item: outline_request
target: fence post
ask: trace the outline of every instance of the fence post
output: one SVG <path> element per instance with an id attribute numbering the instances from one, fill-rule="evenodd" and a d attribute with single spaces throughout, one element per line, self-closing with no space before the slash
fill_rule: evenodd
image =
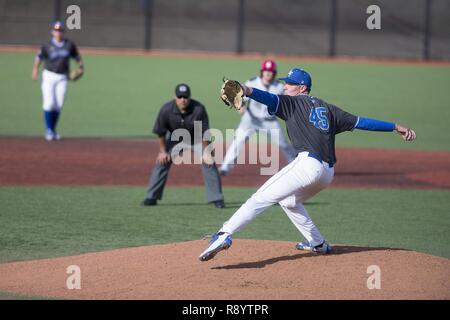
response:
<path id="1" fill-rule="evenodd" d="M 239 54 L 243 53 L 243 37 L 244 29 L 245 9 L 245 0 L 238 0 L 238 4 L 237 25 L 236 46 L 236 53 Z"/>
<path id="2" fill-rule="evenodd" d="M 53 15 L 54 21 L 59 21 L 61 18 L 61 0 L 54 0 L 53 11 Z"/>
<path id="3" fill-rule="evenodd" d="M 430 46 L 431 24 L 431 10 L 432 0 L 425 0 L 425 11 L 424 9 L 425 14 L 424 19 L 425 19 L 424 23 L 424 27 L 423 48 L 423 59 L 425 60 L 429 60 L 430 58 L 430 54 L 429 50 Z"/>
<path id="4" fill-rule="evenodd" d="M 145 0 L 145 6 L 144 15 L 145 13 L 144 22 L 144 49 L 146 50 L 150 50 L 151 48 L 151 41 L 152 19 L 152 15 L 153 1 L 151 0 Z"/>
<path id="5" fill-rule="evenodd" d="M 330 14 L 329 35 L 329 56 L 331 57 L 335 56 L 336 52 L 336 37 L 337 21 L 338 17 L 337 2 L 339 0 L 330 0 Z"/>

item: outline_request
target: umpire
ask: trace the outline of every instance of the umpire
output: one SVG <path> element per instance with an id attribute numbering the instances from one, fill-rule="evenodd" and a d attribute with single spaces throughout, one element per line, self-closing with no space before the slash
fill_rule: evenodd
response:
<path id="1" fill-rule="evenodd" d="M 202 169 L 207 195 L 208 203 L 214 203 L 216 208 L 223 208 L 225 207 L 220 178 L 218 171 L 214 162 L 208 154 L 202 151 L 211 143 L 202 136 L 209 127 L 208 116 L 205 107 L 199 102 L 190 98 L 191 95 L 189 86 L 185 84 L 178 84 L 175 89 L 175 98 L 162 106 L 154 125 L 153 132 L 159 136 L 159 153 L 149 179 L 149 185 L 146 196 L 142 203 L 145 206 L 153 206 L 157 204 L 157 200 L 161 200 L 164 188 L 172 162 L 171 150 L 179 143 L 183 143 L 183 151 L 187 148 L 202 156 Z M 174 141 L 171 138 L 173 132 L 178 129 L 184 129 L 188 131 L 190 135 L 191 143 Z M 194 121 L 201 124 L 201 138 L 197 132 L 198 138 L 194 133 Z"/>

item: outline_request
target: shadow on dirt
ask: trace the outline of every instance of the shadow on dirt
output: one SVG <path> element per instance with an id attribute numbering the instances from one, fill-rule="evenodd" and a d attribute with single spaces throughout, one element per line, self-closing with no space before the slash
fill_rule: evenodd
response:
<path id="1" fill-rule="evenodd" d="M 274 264 L 279 262 L 286 261 L 291 261 L 296 260 L 302 258 L 317 257 L 322 255 L 311 252 L 303 252 L 298 254 L 285 256 L 281 256 L 263 260 L 259 261 L 242 263 L 237 264 L 214 267 L 211 269 L 253 269 L 264 268 L 265 266 Z M 346 246 L 338 245 L 333 247 L 333 251 L 326 256 L 329 256 L 347 254 L 362 252 L 375 251 L 410 251 L 406 249 L 395 248 L 377 247 L 368 247 Z"/>

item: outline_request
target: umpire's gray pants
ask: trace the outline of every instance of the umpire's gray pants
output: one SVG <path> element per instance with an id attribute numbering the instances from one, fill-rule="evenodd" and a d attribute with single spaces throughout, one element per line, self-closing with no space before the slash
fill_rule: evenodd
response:
<path id="1" fill-rule="evenodd" d="M 152 199 L 161 200 L 172 162 L 172 161 L 167 164 L 163 165 L 156 163 L 152 170 L 149 180 L 149 185 L 146 196 L 147 199 Z M 202 163 L 202 171 L 208 202 L 212 202 L 225 199 L 224 198 L 222 191 L 221 181 L 219 173 L 215 164 L 209 166 Z M 201 146 L 186 146 L 195 151 L 201 150 Z"/>

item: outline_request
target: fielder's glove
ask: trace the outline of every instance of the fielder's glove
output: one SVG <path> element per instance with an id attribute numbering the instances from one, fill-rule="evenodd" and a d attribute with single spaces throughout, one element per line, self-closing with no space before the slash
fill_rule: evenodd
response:
<path id="1" fill-rule="evenodd" d="M 230 80 L 223 78 L 223 82 L 220 93 L 221 98 L 226 105 L 233 107 L 238 110 L 242 108 L 244 92 L 241 85 L 238 81 L 234 80 Z"/>
<path id="2" fill-rule="evenodd" d="M 72 71 L 69 76 L 69 78 L 71 81 L 75 81 L 82 77 L 84 73 L 84 68 L 82 68 L 78 67 L 77 69 Z"/>

